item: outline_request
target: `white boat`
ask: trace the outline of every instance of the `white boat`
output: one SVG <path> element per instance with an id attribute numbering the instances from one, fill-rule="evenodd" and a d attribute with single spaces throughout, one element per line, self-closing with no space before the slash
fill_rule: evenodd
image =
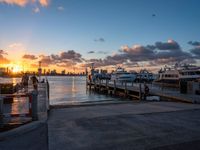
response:
<path id="1" fill-rule="evenodd" d="M 199 81 L 200 79 L 200 69 L 199 67 L 195 67 L 191 68 L 187 67 L 173 68 L 165 67 L 163 71 L 162 69 L 159 71 L 158 78 L 154 81 L 157 82 L 169 84 L 174 84 L 179 85 L 180 81 Z"/>
<path id="2" fill-rule="evenodd" d="M 136 73 L 131 73 L 124 70 L 123 68 L 119 67 L 115 70 L 117 71 L 114 71 L 111 75 L 111 80 L 114 81 L 114 80 L 117 81 L 124 82 L 125 81 L 130 82 L 134 82 L 135 81 L 137 76 Z"/>
<path id="3" fill-rule="evenodd" d="M 140 71 L 137 75 L 136 83 L 137 82 L 152 82 L 155 78 L 154 74 L 145 69 L 141 70 Z"/>

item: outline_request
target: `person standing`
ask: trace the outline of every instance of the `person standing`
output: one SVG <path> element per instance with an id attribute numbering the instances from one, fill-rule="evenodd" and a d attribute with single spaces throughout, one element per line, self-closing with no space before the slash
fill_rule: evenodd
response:
<path id="1" fill-rule="evenodd" d="M 38 87 L 38 80 L 34 72 L 33 75 L 31 78 L 33 86 L 33 87 L 36 91 Z"/>
<path id="2" fill-rule="evenodd" d="M 27 73 L 25 73 L 22 78 L 22 82 L 21 80 L 22 86 L 25 90 L 26 92 L 28 89 L 28 83 L 29 77 Z"/>

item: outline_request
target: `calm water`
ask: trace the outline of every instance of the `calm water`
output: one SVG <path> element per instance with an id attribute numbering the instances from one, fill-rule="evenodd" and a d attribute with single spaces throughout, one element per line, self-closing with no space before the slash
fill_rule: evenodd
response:
<path id="1" fill-rule="evenodd" d="M 112 98 L 112 97 L 100 94 L 93 93 L 86 90 L 86 77 L 82 77 L 76 76 L 78 77 L 62 76 L 49 76 L 48 79 L 50 87 L 50 103 L 51 105 L 60 104 L 71 104 L 84 102 L 91 101 L 105 101 L 116 100 L 116 98 Z M 20 82 L 21 79 L 19 78 L 0 78 L 0 83 L 15 83 Z"/>

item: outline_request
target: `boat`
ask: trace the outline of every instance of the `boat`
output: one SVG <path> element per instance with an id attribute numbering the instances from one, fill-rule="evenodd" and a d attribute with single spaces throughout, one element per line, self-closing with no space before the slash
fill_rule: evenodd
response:
<path id="1" fill-rule="evenodd" d="M 145 82 L 149 83 L 153 81 L 155 78 L 154 74 L 145 69 L 144 69 L 140 70 L 140 71 L 137 75 L 136 82 Z"/>
<path id="2" fill-rule="evenodd" d="M 187 67 L 183 66 L 185 67 L 174 67 L 176 68 L 165 67 L 165 68 L 160 70 L 158 73 L 158 77 L 154 82 L 156 83 L 171 84 L 179 86 L 180 82 L 183 81 L 197 81 L 197 83 L 200 79 L 200 67 Z"/>
<path id="3" fill-rule="evenodd" d="M 131 73 L 124 70 L 126 69 L 119 67 L 111 74 L 111 80 L 113 81 L 126 82 L 124 81 L 129 82 L 134 82 L 136 80 L 137 74 L 135 73 Z"/>

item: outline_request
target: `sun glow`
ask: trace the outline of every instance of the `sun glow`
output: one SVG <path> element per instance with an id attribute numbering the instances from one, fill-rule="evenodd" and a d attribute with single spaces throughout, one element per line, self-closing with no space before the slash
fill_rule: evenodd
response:
<path id="1" fill-rule="evenodd" d="M 11 63 L 12 64 L 8 64 L 4 66 L 9 69 L 12 73 L 19 73 L 23 71 L 23 67 L 19 64 Z"/>
<path id="2" fill-rule="evenodd" d="M 14 73 L 18 73 L 24 70 L 23 69 L 21 66 L 15 65 L 14 67 L 13 65 L 12 72 Z"/>

